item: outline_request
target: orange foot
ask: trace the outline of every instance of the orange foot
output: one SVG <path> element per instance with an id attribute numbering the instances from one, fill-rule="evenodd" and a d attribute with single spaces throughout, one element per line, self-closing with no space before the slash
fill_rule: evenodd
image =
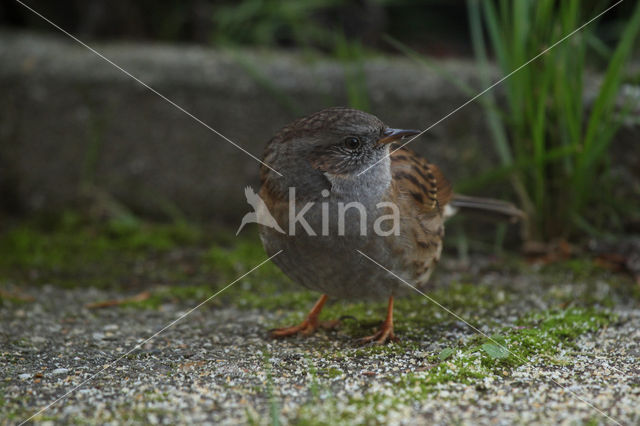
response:
<path id="1" fill-rule="evenodd" d="M 333 329 L 339 324 L 339 320 L 328 321 L 322 322 L 318 321 L 318 317 L 327 299 L 327 295 L 322 295 L 316 303 L 304 321 L 298 325 L 294 326 L 275 329 L 270 332 L 271 337 L 276 338 L 283 338 L 299 334 L 307 336 L 314 332 L 317 328 Z"/>
<path id="2" fill-rule="evenodd" d="M 298 334 L 306 336 L 311 334 L 319 328 L 328 329 L 333 329 L 337 327 L 340 321 L 338 320 L 319 322 L 318 321 L 312 322 L 307 317 L 301 324 L 294 326 L 274 329 L 269 332 L 272 338 L 283 338 L 293 336 Z"/>
<path id="3" fill-rule="evenodd" d="M 387 316 L 381 327 L 379 331 L 372 335 L 356 340 L 360 344 L 367 344 L 371 343 L 375 344 L 380 345 L 384 344 L 390 341 L 395 342 L 399 340 L 394 334 L 393 317 L 393 296 L 390 296 L 388 305 Z"/>

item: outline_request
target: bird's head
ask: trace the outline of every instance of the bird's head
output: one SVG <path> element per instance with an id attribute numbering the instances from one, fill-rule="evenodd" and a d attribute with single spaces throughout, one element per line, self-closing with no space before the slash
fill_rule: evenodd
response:
<path id="1" fill-rule="evenodd" d="M 337 107 L 323 110 L 298 120 L 283 128 L 270 142 L 265 153 L 265 161 L 286 176 L 295 176 L 298 180 L 302 176 L 315 176 L 327 178 L 349 179 L 370 168 L 389 167 L 388 162 L 381 161 L 389 154 L 389 143 L 418 134 L 417 130 L 405 130 L 390 128 L 375 116 L 355 109 Z"/>

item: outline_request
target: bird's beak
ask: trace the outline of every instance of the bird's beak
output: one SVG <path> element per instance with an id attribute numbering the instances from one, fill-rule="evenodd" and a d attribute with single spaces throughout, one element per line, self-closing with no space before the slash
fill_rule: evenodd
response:
<path id="1" fill-rule="evenodd" d="M 417 135 L 421 133 L 419 130 L 395 129 L 393 128 L 388 128 L 383 131 L 382 137 L 378 140 L 377 145 L 379 146 L 391 143 L 408 137 Z"/>

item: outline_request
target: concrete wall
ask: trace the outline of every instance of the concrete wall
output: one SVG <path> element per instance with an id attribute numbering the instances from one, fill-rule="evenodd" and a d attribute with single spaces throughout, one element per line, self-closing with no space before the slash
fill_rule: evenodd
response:
<path id="1" fill-rule="evenodd" d="M 58 210 L 80 199 L 81 188 L 91 185 L 141 214 L 162 215 L 175 207 L 191 218 L 234 223 L 248 209 L 243 196 L 244 185 L 257 185 L 258 163 L 164 100 L 70 39 L 28 34 L 0 33 L 0 194 L 5 204 L 19 205 L 26 211 Z M 281 53 L 243 51 L 235 53 L 188 46 L 138 45 L 119 43 L 93 46 L 100 52 L 259 158 L 265 143 L 276 130 L 298 116 L 329 106 L 346 104 L 345 68 L 338 62 Z M 468 98 L 433 71 L 405 59 L 384 58 L 367 61 L 365 71 L 372 112 L 394 127 L 425 128 L 464 102 Z M 480 105 L 471 104 L 439 125 L 411 146 L 442 166 L 452 181 L 467 179 L 496 165 Z M 441 65 L 455 78 L 480 89 L 473 64 L 462 62 L 445 62 Z M 630 142 L 638 137 L 638 127 L 627 127 L 625 136 Z M 638 162 L 637 145 L 636 152 L 625 161 Z"/>

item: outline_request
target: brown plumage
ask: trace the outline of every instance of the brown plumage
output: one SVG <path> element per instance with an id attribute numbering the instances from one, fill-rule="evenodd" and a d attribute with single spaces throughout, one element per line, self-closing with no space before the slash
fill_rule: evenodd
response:
<path id="1" fill-rule="evenodd" d="M 434 264 L 439 261 L 442 248 L 444 233 L 444 209 L 452 197 L 452 191 L 451 186 L 438 167 L 418 155 L 410 149 L 392 144 L 390 148 L 392 183 L 389 193 L 389 200 L 396 203 L 399 207 L 401 212 L 407 212 L 403 217 L 399 241 L 389 243 L 398 247 L 395 251 L 399 257 L 405 259 L 405 271 L 414 271 L 411 275 L 412 282 L 419 286 L 425 286 L 433 270 Z"/>

